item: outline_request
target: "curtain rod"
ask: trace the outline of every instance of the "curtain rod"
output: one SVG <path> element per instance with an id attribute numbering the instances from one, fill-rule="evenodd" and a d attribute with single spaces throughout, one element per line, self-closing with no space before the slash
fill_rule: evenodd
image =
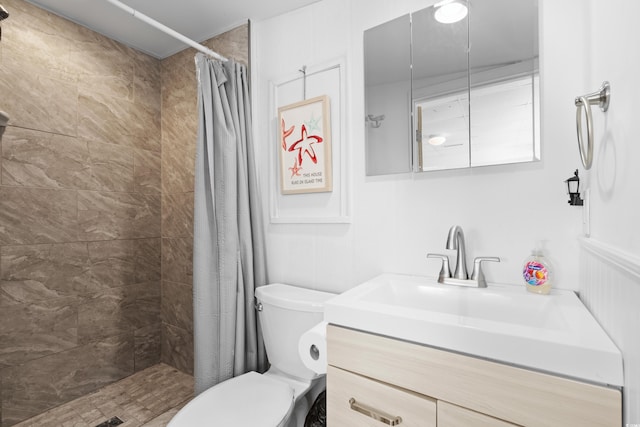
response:
<path id="1" fill-rule="evenodd" d="M 182 42 L 214 58 L 226 62 L 228 59 L 214 51 L 190 39 L 183 35 L 140 12 L 117 0 L 105 0 L 108 2 L 128 13 L 134 17 L 148 24 Z"/>

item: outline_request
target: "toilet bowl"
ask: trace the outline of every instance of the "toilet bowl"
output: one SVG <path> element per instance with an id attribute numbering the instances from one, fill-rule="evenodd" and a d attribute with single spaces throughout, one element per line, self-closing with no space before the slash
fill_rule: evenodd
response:
<path id="1" fill-rule="evenodd" d="M 211 387 L 193 399 L 173 417 L 167 427 L 220 426 L 284 427 L 301 427 L 307 412 L 314 399 L 324 388 L 324 375 L 318 375 L 305 367 L 298 353 L 298 342 L 302 334 L 323 320 L 324 302 L 335 295 L 330 293 L 312 290 L 281 284 L 272 284 L 257 288 L 255 293 L 261 329 L 263 333 L 266 351 L 271 367 L 265 374 L 249 372 Z"/>

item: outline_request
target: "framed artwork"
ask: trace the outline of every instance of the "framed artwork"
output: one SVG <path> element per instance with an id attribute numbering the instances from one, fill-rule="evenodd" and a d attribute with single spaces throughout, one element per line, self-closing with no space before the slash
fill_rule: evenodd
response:
<path id="1" fill-rule="evenodd" d="M 280 187 L 282 194 L 294 194 L 324 192 L 332 192 L 332 167 L 331 144 L 330 112 L 329 97 L 324 95 L 278 108 L 279 133 Z"/>

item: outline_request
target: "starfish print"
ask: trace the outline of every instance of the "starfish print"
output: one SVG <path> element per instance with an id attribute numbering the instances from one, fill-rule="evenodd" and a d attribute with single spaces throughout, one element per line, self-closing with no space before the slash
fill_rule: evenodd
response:
<path id="1" fill-rule="evenodd" d="M 321 143 L 324 139 L 316 135 L 307 135 L 307 130 L 304 124 L 301 127 L 301 138 L 295 142 L 289 147 L 288 151 L 291 152 L 298 150 L 297 160 L 299 165 L 302 166 L 303 161 L 302 157 L 303 153 L 308 153 L 310 160 L 317 164 L 317 157 L 314 149 L 312 145 L 316 143 Z"/>
<path id="2" fill-rule="evenodd" d="M 287 168 L 292 171 L 291 178 L 292 178 L 295 176 L 300 176 L 300 175 L 299 171 L 303 169 L 302 168 L 298 166 L 298 164 L 297 160 L 294 160 L 294 164 L 293 167 Z"/>
<path id="3" fill-rule="evenodd" d="M 306 122 L 305 123 L 307 126 L 309 131 L 312 132 L 315 130 L 320 130 L 319 123 L 321 119 L 321 116 L 317 118 L 314 118 L 314 116 L 312 112 L 311 118 Z"/>
<path id="4" fill-rule="evenodd" d="M 282 146 L 283 150 L 287 150 L 286 139 L 289 136 L 293 133 L 295 126 L 291 126 L 289 129 L 285 129 L 285 122 L 283 118 L 281 121 Z"/>

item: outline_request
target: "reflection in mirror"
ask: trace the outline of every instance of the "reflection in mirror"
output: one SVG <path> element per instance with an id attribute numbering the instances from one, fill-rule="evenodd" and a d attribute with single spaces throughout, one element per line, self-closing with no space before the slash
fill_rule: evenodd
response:
<path id="1" fill-rule="evenodd" d="M 469 17 L 463 15 L 453 22 L 442 23 L 437 20 L 435 15 L 443 9 L 437 4 L 412 14 L 412 28 L 413 90 L 412 94 L 413 100 L 416 149 L 416 170 L 423 171 L 466 167 L 470 166 L 469 153 L 469 81 L 468 69 Z M 466 1 L 459 4 L 466 5 Z"/>
<path id="2" fill-rule="evenodd" d="M 534 161 L 540 159 L 538 99 L 538 25 L 537 0 L 469 0 L 469 19 L 450 24 L 439 23 L 434 17 L 438 9 L 438 4 L 413 14 L 414 112 L 416 130 L 417 171 L 422 171 Z M 437 74 L 428 69 L 433 58 L 438 58 L 441 68 Z M 437 40 L 437 45 L 421 48 L 419 40 Z M 447 40 L 457 40 L 445 51 L 435 51 Z M 468 55 L 458 53 L 461 47 L 467 48 L 466 39 L 467 27 L 469 44 Z M 440 145 L 429 144 L 433 135 L 442 136 Z M 462 58 L 468 59 L 468 74 L 461 71 Z M 426 83 L 416 85 L 416 68 Z"/>
<path id="3" fill-rule="evenodd" d="M 468 7 L 468 14 L 461 20 L 447 24 L 436 21 L 434 15 L 443 2 L 374 28 L 365 32 L 365 82 L 367 141 L 367 175 L 374 175 L 413 171 L 426 171 L 533 161 L 540 159 L 538 41 L 538 0 L 454 0 Z M 407 27 L 410 19 L 412 59 L 408 58 Z M 405 63 L 410 59 L 412 63 L 413 80 L 408 81 L 409 68 Z M 408 152 L 405 140 L 414 146 Z M 413 85 L 411 96 L 405 93 Z"/>
<path id="4" fill-rule="evenodd" d="M 471 166 L 479 166 L 525 162 L 539 159 L 539 135 L 534 124 L 538 122 L 538 117 L 533 108 L 538 105 L 538 100 L 533 95 L 533 87 L 538 85 L 538 75 L 513 78 L 491 84 L 485 84 L 471 89 L 472 106 L 471 111 L 471 138 L 473 142 L 471 149 Z"/>
<path id="5" fill-rule="evenodd" d="M 411 122 L 410 102 L 411 96 L 411 53 L 410 49 L 411 31 L 410 17 L 408 14 L 394 20 L 368 30 L 364 34 L 365 80 L 365 109 L 366 141 L 366 175 L 396 174 L 411 171 L 411 140 L 410 136 Z"/>
<path id="6" fill-rule="evenodd" d="M 471 166 L 478 166 L 535 161 L 540 159 L 539 124 L 538 14 L 538 0 L 477 0 L 472 2 L 470 29 L 471 48 L 469 52 L 470 86 Z"/>

